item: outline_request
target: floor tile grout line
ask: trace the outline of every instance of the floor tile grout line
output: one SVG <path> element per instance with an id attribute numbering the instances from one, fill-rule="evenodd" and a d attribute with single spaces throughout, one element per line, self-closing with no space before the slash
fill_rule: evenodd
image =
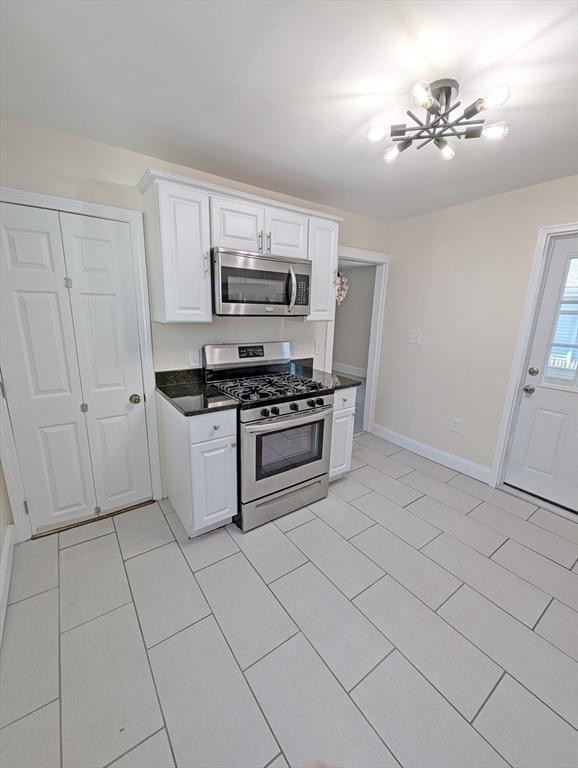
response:
<path id="1" fill-rule="evenodd" d="M 59 701 L 59 697 L 56 697 L 51 700 L 40 705 L 31 710 L 6 723 L 0 727 L 0 732 L 8 728 L 14 724 L 52 704 Z"/>
<path id="2" fill-rule="evenodd" d="M 260 657 L 245 667 L 241 667 L 241 671 L 245 674 L 247 672 L 264 659 L 273 653 L 278 650 L 290 640 L 303 632 L 298 625 L 294 622 L 297 631 L 292 634 L 279 643 L 273 648 L 268 651 Z"/>
<path id="3" fill-rule="evenodd" d="M 359 535 L 366 532 L 375 527 L 378 523 L 372 518 L 367 517 L 370 521 L 370 525 L 357 532 L 353 534 L 348 537 L 343 537 L 347 542 Z"/>
<path id="4" fill-rule="evenodd" d="M 217 626 L 219 631 L 225 642 L 233 659 L 239 670 L 258 708 L 261 713 L 280 752 L 283 752 L 282 748 L 277 736 L 265 714 L 261 705 L 241 667 L 237 658 L 215 614 L 211 614 L 211 615 Z M 210 603 L 201 585 L 196 581 L 209 607 L 211 607 Z"/>
<path id="5" fill-rule="evenodd" d="M 124 563 L 150 553 L 176 542 L 173 534 L 173 541 L 168 541 L 141 552 L 138 553 L 125 558 L 123 554 L 121 548 L 121 554 Z M 169 530 L 172 532 L 169 525 Z"/>
<path id="6" fill-rule="evenodd" d="M 169 640 L 175 637 L 186 630 L 190 629 L 197 624 L 210 616 L 214 615 L 212 611 L 209 609 L 209 612 L 187 625 L 182 627 L 176 631 L 149 646 L 145 646 L 148 654 L 148 652 Z M 209 604 L 207 607 L 210 609 Z"/>
<path id="7" fill-rule="evenodd" d="M 466 583 L 462 581 L 459 585 L 451 594 L 446 597 L 443 601 L 437 608 L 433 609 L 436 614 L 464 585 Z"/>
<path id="8" fill-rule="evenodd" d="M 235 556 L 239 554 L 241 550 L 237 549 L 237 551 L 231 553 L 197 569 L 193 570 L 189 562 L 188 564 L 193 574 L 199 573 L 209 568 L 218 563 L 221 563 L 225 560 Z M 179 545 L 181 552 L 187 561 L 188 561 L 182 547 Z"/>
<path id="9" fill-rule="evenodd" d="M 424 548 L 441 536 L 445 534 L 449 535 L 446 531 L 442 530 L 438 530 L 440 531 L 431 539 L 416 549 L 418 552 L 422 552 Z M 410 546 L 412 546 L 411 543 Z"/>
<path id="10" fill-rule="evenodd" d="M 129 749 L 113 758 L 112 760 L 104 765 L 103 768 L 108 768 L 116 762 L 132 752 L 143 744 L 149 739 L 166 730 L 162 727 L 156 731 L 147 736 Z"/>
<path id="11" fill-rule="evenodd" d="M 270 768 L 270 767 L 277 759 L 281 757 L 288 763 L 285 756 L 283 752 L 281 750 L 269 763 L 268 762 L 264 768 Z"/>
<path id="12" fill-rule="evenodd" d="M 494 562 L 498 562 L 492 560 L 492 559 L 497 552 L 510 540 L 508 536 L 493 552 L 486 556 L 487 558 L 488 559 L 493 561 Z"/>
<path id="13" fill-rule="evenodd" d="M 543 610 L 540 614 L 538 618 L 531 628 L 533 632 L 534 631 L 543 617 L 550 606 L 553 602 L 555 597 L 551 597 L 551 598 Z M 542 638 L 545 639 L 547 638 Z"/>
<path id="14" fill-rule="evenodd" d="M 174 764 L 178 765 L 167 725 L 165 715 L 160 698 L 149 655 L 147 649 L 140 618 L 137 610 L 133 592 L 125 562 L 122 556 L 122 550 L 117 528 L 115 524 L 115 533 L 121 559 L 123 566 L 134 611 L 139 629 L 144 651 L 156 696 L 158 706 L 166 733 Z"/>
<path id="15" fill-rule="evenodd" d="M 37 597 L 51 591 L 55 589 L 59 589 L 59 583 L 57 582 L 56 584 L 48 588 L 14 601 L 6 604 L 6 609 L 13 606 L 18 605 L 23 602 L 32 598 Z"/>
<path id="16" fill-rule="evenodd" d="M 127 605 L 131 604 L 132 600 L 130 600 L 115 606 L 109 609 L 78 624 L 63 630 L 59 634 L 61 636 L 88 624 L 109 614 Z"/>
<path id="17" fill-rule="evenodd" d="M 268 582 L 264 582 L 266 586 L 270 588 L 270 585 L 273 584 L 298 570 L 302 568 L 312 561 L 307 560 L 307 562 L 299 564 L 299 565 L 287 572 L 276 577 Z M 254 566 L 250 563 L 254 570 L 256 570 Z M 314 521 L 309 521 L 312 522 Z"/>
<path id="18" fill-rule="evenodd" d="M 470 720 L 470 725 L 474 726 L 473 725 L 476 719 L 497 688 L 500 683 L 506 674 L 506 670 L 502 668 L 502 672 L 498 679 L 489 692 L 477 710 L 474 715 Z"/>
<path id="19" fill-rule="evenodd" d="M 395 647 L 388 639 L 387 642 L 391 645 L 391 649 L 375 664 L 371 668 L 371 669 L 362 676 L 350 689 L 346 689 L 349 696 L 353 693 L 353 691 L 371 675 L 390 655 L 396 651 Z"/>
<path id="20" fill-rule="evenodd" d="M 62 641 L 61 622 L 61 588 L 60 549 L 57 547 L 57 566 L 58 588 L 58 678 L 58 685 L 59 701 L 58 705 L 59 711 L 59 730 L 60 768 L 62 768 L 64 763 L 63 746 L 63 729 L 62 706 Z M 59 545 L 59 536 L 56 544 Z"/>
<path id="21" fill-rule="evenodd" d="M 114 530 L 105 533 L 99 534 L 91 537 L 87 539 L 63 546 L 60 546 L 60 540 L 58 549 L 61 551 L 68 549 L 87 543 L 114 533 Z M 95 520 L 91 521 L 83 526 L 79 527 L 86 527 L 93 523 L 99 522 L 96 518 Z M 64 532 L 60 530 L 59 535 Z"/>

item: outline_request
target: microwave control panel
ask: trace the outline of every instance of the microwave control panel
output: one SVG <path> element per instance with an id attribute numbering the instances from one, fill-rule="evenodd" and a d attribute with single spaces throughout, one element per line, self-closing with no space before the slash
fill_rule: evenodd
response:
<path id="1" fill-rule="evenodd" d="M 296 298 L 295 305 L 306 306 L 309 304 L 309 275 L 297 274 L 296 277 Z"/>

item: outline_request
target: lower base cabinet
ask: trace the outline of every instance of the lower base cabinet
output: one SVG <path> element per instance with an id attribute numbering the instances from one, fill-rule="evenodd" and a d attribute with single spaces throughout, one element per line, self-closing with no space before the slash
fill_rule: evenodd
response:
<path id="1" fill-rule="evenodd" d="M 329 476 L 331 480 L 339 477 L 351 469 L 353 442 L 355 409 L 354 405 L 356 391 L 353 389 L 340 391 L 340 396 L 343 392 L 343 397 L 336 398 L 335 402 L 346 403 L 348 407 L 341 409 L 337 406 L 333 414 L 330 471 Z"/>
<path id="2" fill-rule="evenodd" d="M 222 522 L 235 515 L 237 502 L 236 473 L 236 440 L 229 437 L 190 445 L 193 522 L 196 530 Z"/>
<path id="3" fill-rule="evenodd" d="M 157 407 L 161 428 L 165 474 L 165 492 L 190 538 L 228 523 L 237 513 L 237 414 L 235 409 L 186 417 L 161 395 L 157 393 Z"/>

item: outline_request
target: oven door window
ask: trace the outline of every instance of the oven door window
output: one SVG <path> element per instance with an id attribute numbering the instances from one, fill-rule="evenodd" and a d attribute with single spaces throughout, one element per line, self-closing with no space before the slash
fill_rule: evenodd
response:
<path id="1" fill-rule="evenodd" d="M 261 480 L 302 466 L 322 459 L 323 443 L 324 420 L 305 425 L 292 427 L 256 436 L 256 479 Z"/>
<path id="2" fill-rule="evenodd" d="M 289 281 L 290 277 L 288 272 L 279 272 L 223 266 L 221 270 L 221 289 L 222 301 L 226 303 L 245 304 L 279 305 L 286 306 L 289 302 Z"/>

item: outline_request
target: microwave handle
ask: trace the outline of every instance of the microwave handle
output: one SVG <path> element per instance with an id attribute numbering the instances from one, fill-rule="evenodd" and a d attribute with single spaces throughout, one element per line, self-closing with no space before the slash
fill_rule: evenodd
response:
<path id="1" fill-rule="evenodd" d="M 289 313 L 293 312 L 295 306 L 297 291 L 297 284 L 296 275 L 294 269 L 290 264 L 289 269 L 291 280 L 291 291 L 289 304 L 288 309 Z"/>

